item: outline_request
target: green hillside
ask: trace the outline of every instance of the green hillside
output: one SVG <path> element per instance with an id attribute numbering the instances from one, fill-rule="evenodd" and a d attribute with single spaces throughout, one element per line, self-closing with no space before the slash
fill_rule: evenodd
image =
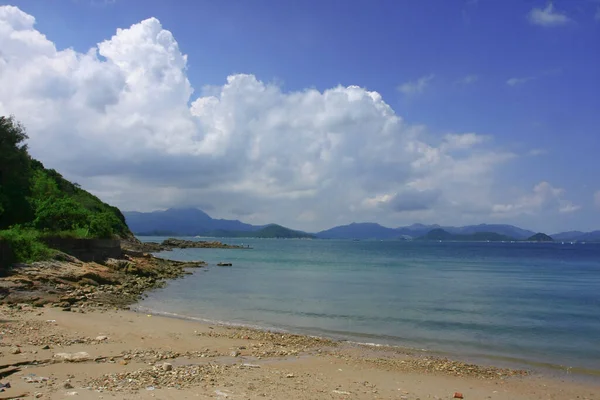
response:
<path id="1" fill-rule="evenodd" d="M 65 179 L 55 170 L 45 168 L 42 163 L 34 159 L 29 155 L 26 143 L 27 136 L 23 127 L 12 118 L 0 117 L 0 240 L 9 241 L 19 261 L 28 261 L 44 258 L 53 253 L 39 240 L 46 236 L 55 236 L 81 238 L 121 238 L 132 236 L 122 214 L 118 209 L 103 202 L 95 196 Z"/>

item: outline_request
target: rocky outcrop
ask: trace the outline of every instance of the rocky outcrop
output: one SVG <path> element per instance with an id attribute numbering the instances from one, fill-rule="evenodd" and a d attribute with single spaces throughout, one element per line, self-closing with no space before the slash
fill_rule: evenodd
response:
<path id="1" fill-rule="evenodd" d="M 146 255 L 142 257 L 125 256 L 120 259 L 109 259 L 102 264 L 92 262 L 85 263 L 71 256 L 59 254 L 55 260 L 13 266 L 9 276 L 0 279 L 0 303 L 10 304 L 27 303 L 39 306 L 50 304 L 68 310 L 80 309 L 88 307 L 127 306 L 139 300 L 144 291 L 163 286 L 166 280 L 183 276 L 187 273 L 187 269 L 206 266 L 204 262 L 181 262 L 167 260 Z"/>
<path id="2" fill-rule="evenodd" d="M 193 248 L 211 248 L 234 249 L 248 249 L 249 247 L 225 244 L 217 241 L 196 241 L 173 238 L 169 238 L 160 243 L 154 242 L 140 242 L 122 241 L 121 246 L 125 254 L 141 256 L 144 253 L 157 253 L 163 251 L 170 251 L 176 248 L 182 249 Z"/>

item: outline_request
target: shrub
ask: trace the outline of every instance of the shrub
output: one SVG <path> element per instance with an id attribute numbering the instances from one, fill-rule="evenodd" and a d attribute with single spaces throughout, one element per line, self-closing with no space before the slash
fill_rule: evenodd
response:
<path id="1" fill-rule="evenodd" d="M 71 198 L 66 197 L 60 198 L 50 198 L 40 204 L 37 210 L 34 222 L 35 227 L 42 230 L 55 232 L 60 231 L 68 231 L 88 226 L 89 222 L 89 214 L 81 205 Z"/>
<path id="2" fill-rule="evenodd" d="M 0 231 L 0 238 L 8 242 L 14 254 L 14 257 L 17 262 L 31 262 L 45 260 L 50 258 L 56 253 L 39 240 L 39 234 L 37 231 L 29 229 L 24 229 L 18 226 L 14 226 L 8 230 Z"/>
<path id="3" fill-rule="evenodd" d="M 116 215 L 110 212 L 100 212 L 102 213 L 93 214 L 90 219 L 90 234 L 92 237 L 103 238 L 112 238 L 115 234 L 121 230 L 121 222 Z"/>

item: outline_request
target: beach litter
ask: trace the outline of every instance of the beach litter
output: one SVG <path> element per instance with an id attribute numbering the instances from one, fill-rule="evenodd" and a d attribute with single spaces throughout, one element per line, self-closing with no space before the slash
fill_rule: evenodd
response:
<path id="1" fill-rule="evenodd" d="M 455 392 L 453 398 L 459 399 L 463 399 L 464 398 L 463 394 L 459 392 Z"/>

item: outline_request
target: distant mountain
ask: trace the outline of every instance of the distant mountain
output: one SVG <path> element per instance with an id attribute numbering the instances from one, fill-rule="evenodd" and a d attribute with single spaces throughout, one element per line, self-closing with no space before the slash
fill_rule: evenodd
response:
<path id="1" fill-rule="evenodd" d="M 320 232 L 316 234 L 316 238 L 329 239 L 359 239 L 363 240 L 370 239 L 393 239 L 403 235 L 395 229 L 384 227 L 376 223 L 352 223 L 348 225 L 339 226 L 326 230 Z"/>
<path id="2" fill-rule="evenodd" d="M 527 241 L 540 242 L 552 242 L 555 240 L 554 239 L 546 234 L 542 233 L 538 233 L 534 235 L 533 235 L 527 239 Z"/>
<path id="3" fill-rule="evenodd" d="M 536 234 L 532 231 L 523 229 L 512 225 L 498 224 L 481 224 L 477 225 L 472 225 L 460 227 L 455 227 L 443 228 L 452 233 L 459 234 L 472 234 L 482 232 L 489 232 L 507 236 L 516 239 L 524 239 Z"/>
<path id="4" fill-rule="evenodd" d="M 574 240 L 579 237 L 584 235 L 587 233 L 580 231 L 569 231 L 565 232 L 558 233 L 551 235 L 555 240 L 565 240 L 569 241 Z"/>
<path id="5" fill-rule="evenodd" d="M 511 237 L 493 232 L 478 232 L 467 234 L 455 234 L 440 228 L 432 230 L 423 236 L 418 238 L 417 240 L 450 241 L 514 241 L 515 239 Z"/>
<path id="6" fill-rule="evenodd" d="M 255 232 L 252 232 L 252 237 L 265 238 L 315 238 L 315 235 L 293 230 L 276 224 L 271 224 Z"/>
<path id="7" fill-rule="evenodd" d="M 432 230 L 441 229 L 451 234 L 466 235 L 470 235 L 478 233 L 493 233 L 506 237 L 502 240 L 519 240 L 528 238 L 536 232 L 519 228 L 511 225 L 493 224 L 485 224 L 464 226 L 460 227 L 442 226 L 436 224 L 430 225 L 418 224 L 392 229 L 373 223 L 353 223 L 348 225 L 339 226 L 317 233 L 317 238 L 338 239 L 377 239 L 381 240 L 390 239 L 401 239 L 409 236 L 413 238 L 423 237 Z"/>
<path id="8" fill-rule="evenodd" d="M 600 242 L 600 229 L 595 231 L 589 232 L 574 231 L 564 232 L 551 235 L 555 240 L 560 241 L 569 241 L 592 242 Z"/>
<path id="9" fill-rule="evenodd" d="M 219 230 L 208 233 L 207 236 L 214 237 L 226 237 L 249 238 L 316 238 L 315 235 L 290 229 L 276 224 L 270 224 L 256 231 L 229 231 Z"/>
<path id="10" fill-rule="evenodd" d="M 172 208 L 164 211 L 157 211 L 148 213 L 136 212 L 125 212 L 123 213 L 130 228 L 134 233 L 138 234 L 142 233 L 160 235 L 164 233 L 180 235 L 206 235 L 211 232 L 219 230 L 228 231 L 256 231 L 264 227 L 243 223 L 237 220 L 214 219 L 204 212 L 195 208 Z"/>

